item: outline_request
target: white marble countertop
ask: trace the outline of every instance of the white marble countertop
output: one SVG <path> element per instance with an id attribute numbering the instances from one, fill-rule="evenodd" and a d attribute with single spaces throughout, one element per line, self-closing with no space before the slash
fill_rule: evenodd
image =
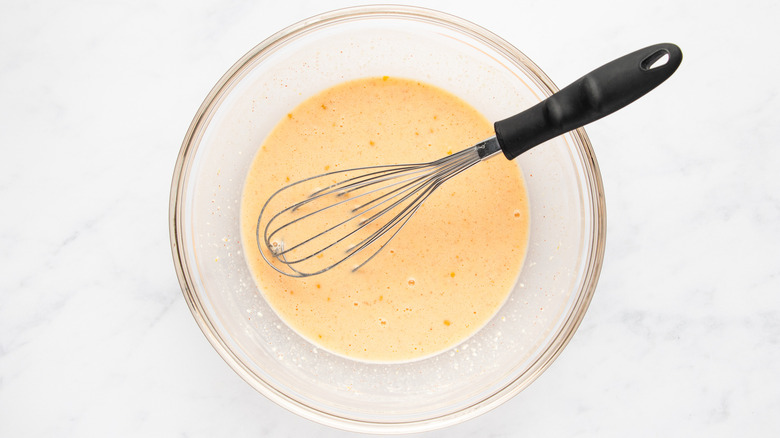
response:
<path id="1" fill-rule="evenodd" d="M 5 2 L 0 20 L 0 425 L 1 437 L 46 436 L 328 437 L 350 435 L 297 417 L 257 394 L 222 361 L 197 327 L 179 289 L 168 247 L 168 200 L 172 170 L 184 134 L 201 101 L 223 73 L 250 48 L 282 27 L 326 10 L 357 4 L 350 1 L 226 1 L 222 0 L 109 2 L 33 0 Z M 583 324 L 565 351 L 545 374 L 512 401 L 474 420 L 424 436 L 778 436 L 780 432 L 780 264 L 780 62 L 775 50 L 780 4 L 772 1 L 702 2 L 690 0 L 477 2 L 430 0 L 416 4 L 453 13 L 493 30 L 531 57 L 561 87 L 614 55 L 668 40 L 682 46 L 686 58 L 676 76 L 634 106 L 588 128 L 603 174 L 608 211 L 607 251 L 599 286 Z"/>

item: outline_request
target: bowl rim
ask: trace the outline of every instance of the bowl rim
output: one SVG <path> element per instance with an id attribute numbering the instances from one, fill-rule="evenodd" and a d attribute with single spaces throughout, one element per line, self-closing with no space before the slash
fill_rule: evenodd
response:
<path id="1" fill-rule="evenodd" d="M 591 194 L 591 224 L 588 258 L 584 260 L 583 281 L 578 295 L 567 318 L 560 321 L 559 333 L 551 344 L 524 373 L 483 399 L 458 411 L 425 419 L 391 423 L 363 421 L 323 412 L 292 398 L 257 377 L 231 349 L 227 342 L 216 334 L 218 330 L 198 297 L 188 262 L 181 249 L 185 244 L 182 231 L 185 212 L 182 201 L 186 185 L 186 170 L 192 161 L 192 150 L 198 139 L 197 135 L 208 125 L 209 116 L 219 103 L 219 98 L 244 71 L 255 58 L 271 50 L 296 35 L 341 21 L 372 17 L 398 17 L 430 22 L 455 29 L 488 44 L 519 66 L 530 70 L 542 84 L 553 93 L 559 89 L 534 62 L 505 40 L 487 29 L 459 17 L 432 9 L 414 6 L 378 4 L 343 8 L 319 14 L 290 25 L 273 34 L 256 45 L 230 67 L 210 91 L 198 109 L 185 135 L 174 167 L 169 202 L 169 233 L 172 255 L 178 280 L 189 309 L 207 340 L 222 358 L 243 380 L 268 399 L 291 412 L 318 423 L 347 431 L 371 433 L 407 433 L 428 431 L 454 425 L 485 413 L 503 404 L 533 383 L 554 361 L 568 344 L 582 321 L 594 294 L 603 263 L 606 239 L 606 210 L 603 185 L 599 167 L 590 141 L 583 127 L 571 132 L 584 165 L 583 172 L 586 185 L 583 189 Z"/>

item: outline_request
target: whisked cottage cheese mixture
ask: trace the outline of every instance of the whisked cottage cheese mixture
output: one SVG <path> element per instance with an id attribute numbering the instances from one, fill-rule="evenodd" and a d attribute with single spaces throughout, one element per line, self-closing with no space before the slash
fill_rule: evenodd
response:
<path id="1" fill-rule="evenodd" d="M 274 192 L 286 184 L 323 172 L 373 165 L 424 162 L 444 157 L 494 135 L 492 124 L 466 102 L 441 89 L 418 81 L 388 77 L 378 77 L 345 82 L 311 97 L 284 116 L 262 145 L 249 170 L 241 202 L 241 236 L 250 269 L 260 290 L 273 309 L 291 328 L 321 348 L 355 359 L 370 361 L 405 361 L 428 356 L 457 345 L 487 323 L 505 301 L 519 275 L 528 242 L 529 218 L 527 194 L 518 164 L 499 157 L 482 162 L 440 187 L 378 256 L 354 273 L 346 267 L 303 279 L 283 276 L 265 263 L 256 244 L 255 228 L 262 205 Z"/>

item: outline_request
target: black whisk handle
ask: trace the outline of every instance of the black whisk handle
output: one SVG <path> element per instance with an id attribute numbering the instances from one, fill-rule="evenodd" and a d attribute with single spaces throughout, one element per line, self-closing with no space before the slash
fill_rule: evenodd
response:
<path id="1" fill-rule="evenodd" d="M 668 43 L 662 43 L 643 48 L 599 67 L 543 101 L 527 110 L 506 119 L 496 122 L 494 126 L 496 136 L 504 154 L 509 159 L 513 159 L 538 144 L 599 119 L 633 102 L 659 85 L 673 74 L 682 61 L 682 52 L 678 46 Z"/>

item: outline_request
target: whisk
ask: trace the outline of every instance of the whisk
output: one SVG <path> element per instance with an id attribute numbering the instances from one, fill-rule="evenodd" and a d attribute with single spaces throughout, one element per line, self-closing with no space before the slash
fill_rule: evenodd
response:
<path id="1" fill-rule="evenodd" d="M 358 270 L 376 256 L 394 238 L 428 198 L 445 182 L 476 164 L 501 152 L 510 160 L 545 141 L 601 118 L 627 105 L 647 93 L 671 76 L 682 61 L 682 52 L 675 44 L 663 43 L 643 48 L 601 66 L 531 108 L 494 124 L 495 136 L 454 154 L 426 163 L 371 166 L 325 173 L 292 183 L 275 192 L 265 203 L 258 218 L 256 236 L 261 255 L 277 271 L 288 276 L 305 277 L 320 274 L 351 260 L 351 270 Z"/>

